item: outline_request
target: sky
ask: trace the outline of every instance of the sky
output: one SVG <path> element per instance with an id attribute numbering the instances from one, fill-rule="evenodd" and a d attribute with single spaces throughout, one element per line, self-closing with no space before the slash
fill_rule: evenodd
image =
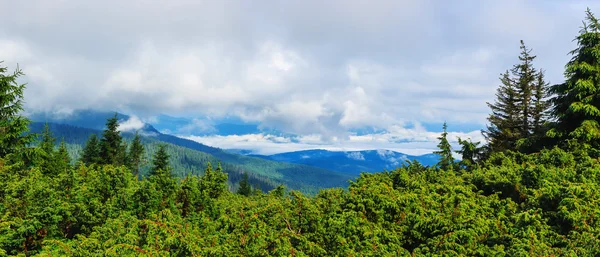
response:
<path id="1" fill-rule="evenodd" d="M 518 62 L 519 40 L 524 40 L 537 56 L 534 66 L 546 70 L 546 76 L 551 83 L 562 83 L 564 66 L 569 59 L 568 52 L 576 46 L 573 40 L 579 31 L 586 7 L 600 11 L 598 1 L 568 1 L 550 0 L 528 1 L 400 1 L 309 0 L 295 1 L 90 1 L 0 0 L 0 58 L 10 69 L 20 65 L 26 75 L 25 106 L 28 112 L 44 111 L 67 116 L 74 110 L 89 109 L 117 111 L 134 115 L 138 122 L 160 122 L 161 114 L 189 119 L 189 127 L 172 133 L 218 147 L 251 149 L 263 154 L 315 148 L 338 150 L 387 149 L 413 154 L 431 152 L 435 147 L 442 122 L 447 121 L 453 142 L 457 136 L 483 140 L 479 130 L 484 127 L 489 110 L 486 103 L 494 100 L 499 74 Z M 242 135 L 195 134 L 191 132 L 210 128 L 220 121 L 233 118 L 266 129 L 280 131 L 292 136 L 257 133 Z"/>

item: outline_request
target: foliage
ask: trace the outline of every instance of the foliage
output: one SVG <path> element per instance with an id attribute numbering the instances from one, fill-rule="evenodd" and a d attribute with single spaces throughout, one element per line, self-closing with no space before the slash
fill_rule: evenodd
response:
<path id="1" fill-rule="evenodd" d="M 118 129 L 119 124 L 118 123 L 117 115 L 115 113 L 114 117 L 107 120 L 106 126 L 99 144 L 100 153 L 100 163 L 103 164 L 121 165 L 124 164 L 123 153 L 122 138 Z"/>
<path id="2" fill-rule="evenodd" d="M 586 19 L 580 32 L 576 38 L 577 48 L 569 53 L 573 56 L 566 66 L 565 74 L 566 82 L 552 86 L 551 91 L 555 95 L 552 99 L 553 106 L 552 113 L 557 120 L 557 122 L 553 129 L 549 131 L 549 135 L 556 138 L 561 139 L 573 138 L 582 143 L 590 144 L 595 147 L 599 147 L 598 143 L 600 138 L 600 127 L 598 123 L 600 120 L 600 96 L 599 92 L 600 84 L 600 23 L 595 17 L 589 9 L 586 12 Z"/>
<path id="3" fill-rule="evenodd" d="M 22 151 L 33 139 L 35 135 L 23 135 L 28 129 L 29 120 L 21 115 L 23 100 L 23 93 L 25 88 L 25 84 L 20 84 L 16 81 L 25 74 L 18 68 L 12 73 L 8 73 L 6 67 L 0 66 L 0 158 L 4 158 L 11 154 L 17 153 L 21 153 L 21 161 L 28 163 L 32 161 L 28 156 L 31 152 L 27 151 Z M 0 65 L 3 63 L 0 60 Z M 11 160 L 10 156 L 8 159 Z"/>
<path id="4" fill-rule="evenodd" d="M 543 70 L 538 71 L 532 66 L 536 56 L 532 55 L 530 49 L 521 41 L 519 63 L 515 65 L 500 76 L 501 85 L 497 90 L 495 103 L 487 103 L 492 112 L 488 118 L 490 124 L 483 133 L 489 143 L 490 150 L 497 152 L 518 149 L 530 152 L 542 149 L 540 143 L 546 130 L 547 114 L 550 107 L 547 99 L 549 95 L 548 84 L 544 78 Z"/>
<path id="5" fill-rule="evenodd" d="M 450 169 L 454 166 L 454 159 L 452 155 L 452 149 L 450 144 L 447 138 L 448 133 L 447 132 L 447 126 L 446 122 L 444 122 L 442 134 L 438 138 L 439 142 L 438 146 L 439 150 L 433 153 L 440 155 L 440 160 L 437 166 L 441 169 L 445 170 Z"/>

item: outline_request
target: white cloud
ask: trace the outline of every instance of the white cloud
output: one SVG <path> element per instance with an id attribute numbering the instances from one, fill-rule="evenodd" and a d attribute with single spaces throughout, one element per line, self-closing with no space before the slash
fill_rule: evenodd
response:
<path id="1" fill-rule="evenodd" d="M 134 131 L 139 130 L 143 128 L 145 124 L 142 120 L 135 116 L 131 116 L 129 119 L 120 123 L 119 122 L 118 130 L 123 132 L 126 131 Z"/>
<path id="2" fill-rule="evenodd" d="M 378 134 L 354 135 L 344 138 L 339 138 L 329 141 L 324 141 L 320 135 L 296 136 L 292 138 L 271 135 L 259 134 L 255 134 L 224 136 L 215 135 L 207 136 L 184 136 L 186 138 L 208 145 L 225 149 L 247 149 L 252 150 L 256 153 L 265 155 L 302 150 L 317 149 L 322 149 L 336 151 L 343 151 L 347 152 L 354 151 L 378 149 L 377 152 L 382 159 L 388 159 L 394 155 L 388 150 L 390 150 L 412 155 L 419 155 L 434 152 L 437 148 L 439 133 L 427 131 L 417 124 L 414 128 L 406 128 L 399 126 L 395 126 L 386 132 Z M 464 139 L 469 138 L 475 141 L 482 141 L 483 138 L 478 130 L 466 133 L 458 132 L 449 132 L 448 139 L 454 148 L 458 149 L 457 136 Z M 362 156 L 354 155 L 350 155 L 349 158 L 360 159 Z M 394 162 L 399 160 L 388 160 Z"/>
<path id="3" fill-rule="evenodd" d="M 600 11 L 600 3 L 591 1 L 509 1 L 505 3 L 422 1 L 332 1 L 327 4 L 317 1 L 194 1 L 147 2 L 142 5 L 135 1 L 73 2 L 34 1 L 4 1 L 0 10 L 0 57 L 10 68 L 19 63 L 27 75 L 26 106 L 29 110 L 63 112 L 90 108 L 138 114 L 144 120 L 162 113 L 191 117 L 236 117 L 298 136 L 307 146 L 324 145 L 341 148 L 344 141 L 351 148 L 373 147 L 379 144 L 392 147 L 432 148 L 415 142 L 430 142 L 436 135 L 418 129 L 408 130 L 402 125 L 415 122 L 430 123 L 446 121 L 450 124 L 474 124 L 483 128 L 489 110 L 485 103 L 493 100 L 499 74 L 517 62 L 519 40 L 524 39 L 538 57 L 536 67 L 545 69 L 552 83 L 561 83 L 564 67 L 587 6 Z M 347 131 L 366 127 L 389 130 L 383 134 L 357 136 Z M 211 124 L 196 123 L 183 130 L 211 130 Z M 233 144 L 240 138 L 228 138 L 222 144 Z M 292 148 L 304 146 L 283 142 Z"/>
<path id="4" fill-rule="evenodd" d="M 364 155 L 360 152 L 348 152 L 347 151 L 346 156 L 351 159 L 364 161 L 365 160 Z"/>

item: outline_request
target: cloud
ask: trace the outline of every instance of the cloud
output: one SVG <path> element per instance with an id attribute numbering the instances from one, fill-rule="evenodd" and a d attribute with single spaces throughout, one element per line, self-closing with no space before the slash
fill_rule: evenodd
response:
<path id="1" fill-rule="evenodd" d="M 122 132 L 139 130 L 143 128 L 145 124 L 142 120 L 135 116 L 131 116 L 128 120 L 119 123 L 118 130 Z"/>
<path id="2" fill-rule="evenodd" d="M 519 40 L 524 39 L 538 57 L 534 66 L 547 70 L 547 75 L 552 84 L 563 81 L 563 70 L 587 6 L 600 11 L 600 3 L 592 1 L 505 1 L 501 3 L 424 1 L 315 1 L 193 1 L 146 2 L 141 6 L 138 1 L 69 2 L 29 1 L 4 1 L 0 10 L 0 58 L 10 67 L 20 64 L 26 74 L 26 108 L 31 111 L 47 110 L 67 113 L 75 109 L 101 109 L 137 115 L 142 121 L 163 113 L 175 116 L 223 118 L 236 117 L 260 126 L 298 135 L 311 145 L 365 142 L 372 146 L 379 142 L 395 142 L 391 147 L 400 147 L 401 141 L 430 142 L 434 134 L 407 131 L 404 124 L 444 122 L 484 127 L 489 110 L 485 103 L 493 100 L 499 74 L 517 62 Z M 387 130 L 387 134 L 357 136 L 350 132 L 365 128 Z M 211 130 L 211 124 L 196 122 L 182 131 Z"/>
<path id="3" fill-rule="evenodd" d="M 199 142 L 208 145 L 225 149 L 246 149 L 253 150 L 254 153 L 267 155 L 285 152 L 313 149 L 322 149 L 336 151 L 353 151 L 381 149 L 377 152 L 382 159 L 388 159 L 393 155 L 390 150 L 412 155 L 419 155 L 434 152 L 437 148 L 439 133 L 433 132 L 429 132 L 417 124 L 411 128 L 396 126 L 386 132 L 375 134 L 355 135 L 351 135 L 347 137 L 337 137 L 328 141 L 324 141 L 321 135 L 315 134 L 311 135 L 286 137 L 267 134 L 255 134 L 222 136 L 218 135 L 202 136 L 184 136 L 185 138 Z M 455 150 L 459 147 L 457 138 L 460 137 L 464 139 L 469 138 L 476 142 L 484 140 L 479 130 L 466 133 L 462 132 L 449 132 L 448 139 Z M 352 155 L 348 158 L 360 159 L 361 157 L 357 155 Z M 390 160 L 392 162 L 399 160 Z"/>
<path id="4" fill-rule="evenodd" d="M 364 161 L 365 159 L 361 152 L 348 152 L 347 151 L 346 156 L 351 159 Z"/>

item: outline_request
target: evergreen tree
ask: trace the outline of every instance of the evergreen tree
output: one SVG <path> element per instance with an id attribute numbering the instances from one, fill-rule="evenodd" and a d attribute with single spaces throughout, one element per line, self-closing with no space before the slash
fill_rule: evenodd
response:
<path id="1" fill-rule="evenodd" d="M 44 125 L 44 129 L 42 133 L 42 137 L 40 145 L 41 150 L 47 155 L 45 156 L 52 156 L 54 152 L 55 144 L 56 139 L 54 138 L 52 133 L 49 128 L 49 126 L 47 123 Z"/>
<path id="2" fill-rule="evenodd" d="M 85 163 L 87 165 L 100 162 L 100 147 L 98 139 L 96 135 L 97 134 L 92 134 L 88 140 L 84 148 L 83 153 L 81 158 L 81 162 Z"/>
<path id="3" fill-rule="evenodd" d="M 218 197 L 228 191 L 226 183 L 227 181 L 227 175 L 223 172 L 220 162 L 217 169 L 213 170 L 211 165 L 209 162 L 203 175 L 200 180 L 200 185 L 202 194 L 207 198 L 211 198 L 213 199 Z"/>
<path id="4" fill-rule="evenodd" d="M 549 108 L 546 102 L 548 86 L 544 79 L 543 71 L 537 71 L 533 65 L 533 61 L 537 57 L 531 54 L 532 50 L 526 47 L 523 41 L 521 40 L 519 63 L 513 66 L 513 68 L 501 75 L 501 86 L 497 89 L 496 100 L 493 104 L 487 103 L 492 112 L 488 118 L 489 125 L 483 134 L 488 142 L 490 150 L 494 152 L 500 152 L 511 149 L 516 149 L 520 146 L 525 147 L 529 147 L 534 143 L 532 138 L 539 138 L 543 132 L 541 127 L 545 121 L 545 114 Z"/>
<path id="5" fill-rule="evenodd" d="M 588 8 L 586 12 L 586 17 L 579 35 L 575 39 L 578 47 L 569 53 L 574 57 L 567 63 L 564 74 L 566 79 L 564 83 L 555 85 L 551 87 L 551 92 L 556 95 L 551 99 L 553 105 L 552 114 L 556 121 L 556 126 L 548 132 L 549 136 L 559 139 L 567 139 L 572 138 L 582 143 L 591 145 L 595 147 L 600 146 L 600 29 L 600 22 Z"/>
<path id="6" fill-rule="evenodd" d="M 70 169 L 71 167 L 71 160 L 69 155 L 67 149 L 64 139 L 63 139 L 60 144 L 58 150 L 59 151 L 54 152 L 53 157 L 53 163 L 52 168 L 55 172 L 54 171 L 54 175 L 56 175 L 60 173 L 64 173 Z"/>
<path id="7" fill-rule="evenodd" d="M 46 174 L 53 173 L 54 169 L 55 142 L 57 140 L 53 136 L 48 124 L 46 123 L 42 132 L 41 137 L 41 141 L 39 147 L 41 150 L 41 162 L 40 167 L 42 171 Z"/>
<path id="8" fill-rule="evenodd" d="M 100 141 L 100 163 L 103 164 L 122 165 L 123 163 L 122 156 L 124 156 L 122 152 L 123 151 L 122 144 L 122 138 L 118 129 L 119 124 L 118 123 L 117 114 L 115 113 L 114 117 L 108 119 L 106 125 L 106 129 L 104 130 L 102 139 Z"/>
<path id="9" fill-rule="evenodd" d="M 0 159 L 8 155 L 19 151 L 25 148 L 34 138 L 33 134 L 25 135 L 28 130 L 29 120 L 19 114 L 23 109 L 23 93 L 25 88 L 25 84 L 18 84 L 17 79 L 25 74 L 18 68 L 12 73 L 7 73 L 7 67 L 0 66 Z"/>
<path id="10" fill-rule="evenodd" d="M 519 132 L 520 125 L 518 121 L 519 119 L 519 111 L 517 103 L 518 96 L 516 87 L 511 79 L 508 70 L 500 76 L 501 85 L 497 90 L 495 103 L 486 103 L 492 112 L 487 119 L 489 123 L 487 130 L 481 131 L 488 142 L 491 150 L 500 152 L 510 149 L 514 149 L 514 146 L 520 135 Z"/>
<path id="11" fill-rule="evenodd" d="M 135 176 L 138 177 L 139 175 L 139 171 L 142 160 L 142 157 L 144 153 L 144 147 L 142 143 L 141 144 L 141 139 L 138 133 L 136 131 L 136 133 L 128 151 L 128 161 L 129 167 L 132 171 Z"/>
<path id="12" fill-rule="evenodd" d="M 545 81 L 544 71 L 540 70 L 536 76 L 536 80 L 534 92 L 534 98 L 532 108 L 532 124 L 533 134 L 543 136 L 545 133 L 545 125 L 548 121 L 549 110 L 551 106 L 548 100 L 549 96 L 549 83 Z"/>
<path id="13" fill-rule="evenodd" d="M 170 171 L 169 156 L 167 153 L 166 149 L 166 145 L 162 144 L 163 145 L 160 145 L 158 150 L 155 154 L 153 159 L 152 168 L 150 172 L 150 175 L 156 175 L 160 173 L 168 173 L 170 176 Z"/>
<path id="14" fill-rule="evenodd" d="M 518 98 L 517 103 L 520 115 L 516 116 L 520 119 L 518 121 L 521 125 L 519 133 L 521 138 L 528 137 L 531 131 L 531 127 L 532 105 L 532 100 L 536 85 L 536 71 L 533 67 L 532 63 L 536 56 L 530 54 L 532 50 L 527 48 L 522 40 L 520 40 L 521 46 L 520 45 L 521 53 L 519 57 L 518 57 L 521 62 L 512 68 L 511 72 L 515 78 L 515 80 Z"/>
<path id="15" fill-rule="evenodd" d="M 461 145 L 461 149 L 455 152 L 461 155 L 461 159 L 460 164 L 464 169 L 470 170 L 476 165 L 478 160 L 482 158 L 482 150 L 479 146 L 480 142 L 473 142 L 469 139 L 470 140 L 464 140 L 459 137 L 457 142 Z"/>
<path id="16" fill-rule="evenodd" d="M 438 147 L 439 151 L 433 152 L 436 154 L 440 155 L 440 160 L 437 165 L 439 169 L 446 170 L 452 169 L 454 165 L 454 159 L 452 155 L 452 149 L 450 144 L 447 138 L 448 133 L 447 132 L 447 124 L 448 123 L 444 122 L 443 129 L 443 131 L 440 137 L 438 137 L 439 142 Z"/>
<path id="17" fill-rule="evenodd" d="M 242 179 L 239 182 L 239 187 L 237 191 L 237 193 L 241 195 L 248 196 L 252 193 L 252 189 L 249 183 L 248 179 L 248 175 L 246 172 L 242 175 Z"/>
<path id="18" fill-rule="evenodd" d="M 283 185 L 279 185 L 278 187 L 270 191 L 269 190 L 269 195 L 270 194 L 278 198 L 283 198 L 285 194 L 285 186 Z"/>

